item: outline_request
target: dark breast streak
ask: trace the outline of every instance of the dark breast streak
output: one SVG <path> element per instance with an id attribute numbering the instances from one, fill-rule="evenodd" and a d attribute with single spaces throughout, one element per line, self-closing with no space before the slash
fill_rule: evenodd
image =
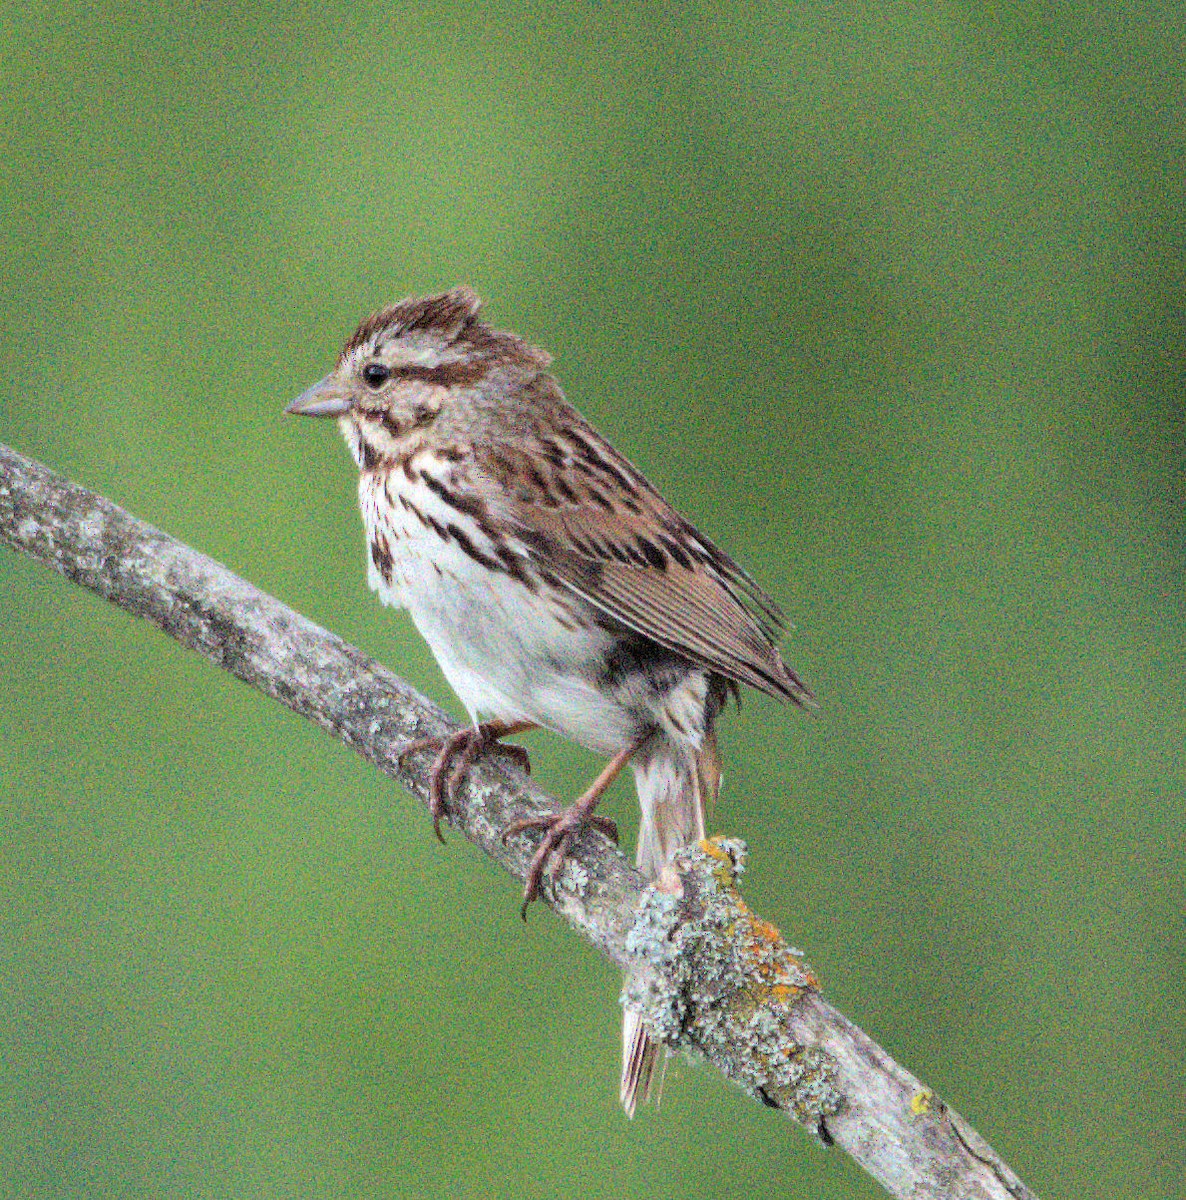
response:
<path id="1" fill-rule="evenodd" d="M 540 581 L 526 557 L 513 549 L 499 530 L 484 501 L 476 493 L 463 491 L 415 467 L 410 458 L 401 465 L 404 474 L 413 482 L 419 482 L 443 503 L 475 526 L 485 540 L 487 548 L 481 548 L 460 521 L 442 521 L 425 512 L 403 492 L 398 492 L 398 501 L 404 509 L 444 542 L 454 544 L 478 565 L 493 572 L 506 574 L 533 594 L 538 593 Z"/>
<path id="2" fill-rule="evenodd" d="M 387 538 L 383 532 L 376 530 L 373 535 L 370 546 L 371 559 L 384 581 L 391 587 L 393 580 L 393 559 Z"/>

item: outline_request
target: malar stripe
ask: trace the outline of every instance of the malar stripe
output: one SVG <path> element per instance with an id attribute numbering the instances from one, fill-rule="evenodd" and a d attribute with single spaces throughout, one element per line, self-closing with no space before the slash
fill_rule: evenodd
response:
<path id="1" fill-rule="evenodd" d="M 397 439 L 431 425 L 439 414 L 439 406 L 419 405 L 410 412 L 410 419 L 406 424 L 402 424 L 394 412 L 389 408 L 363 411 L 362 415 L 377 422 L 388 434 Z"/>

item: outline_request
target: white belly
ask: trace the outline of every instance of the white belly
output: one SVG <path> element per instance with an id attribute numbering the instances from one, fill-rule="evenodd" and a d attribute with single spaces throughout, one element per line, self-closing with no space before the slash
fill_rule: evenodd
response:
<path id="1" fill-rule="evenodd" d="M 482 565 L 454 536 L 443 537 L 430 526 L 447 531 L 451 524 L 480 556 L 495 558 L 489 539 L 474 519 L 454 509 L 421 482 L 411 482 L 399 470 L 384 477 L 367 473 L 360 479 L 360 502 L 369 542 L 381 537 L 390 557 L 389 581 L 371 558 L 368 581 L 384 603 L 407 609 L 451 685 L 473 719 L 527 720 L 562 734 L 600 753 L 615 754 L 636 734 L 636 720 L 597 684 L 609 637 L 604 631 L 575 621 L 581 607 L 577 599 L 552 595 L 546 587 L 533 591 L 507 572 Z"/>

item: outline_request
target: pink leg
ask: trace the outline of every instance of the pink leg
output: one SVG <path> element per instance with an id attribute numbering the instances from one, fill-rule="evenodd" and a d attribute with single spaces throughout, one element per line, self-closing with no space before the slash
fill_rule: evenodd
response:
<path id="1" fill-rule="evenodd" d="M 634 743 L 614 756 L 581 797 L 562 813 L 542 815 L 512 822 L 502 833 L 503 841 L 524 830 L 536 828 L 546 831 L 532 859 L 526 879 L 521 915 L 525 921 L 528 906 L 539 894 L 544 873 L 551 859 L 553 875 L 563 862 L 571 843 L 585 825 L 592 825 L 615 843 L 619 840 L 617 826 L 611 819 L 593 815 L 594 810 L 604 793 L 637 750 L 639 743 Z"/>

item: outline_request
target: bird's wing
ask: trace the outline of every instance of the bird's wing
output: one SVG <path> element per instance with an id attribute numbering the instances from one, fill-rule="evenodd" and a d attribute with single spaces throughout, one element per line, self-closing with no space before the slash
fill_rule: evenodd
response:
<path id="1" fill-rule="evenodd" d="M 784 624 L 778 608 L 747 573 L 678 514 L 631 464 L 573 412 L 568 420 L 514 442 L 480 447 L 476 453 L 477 465 L 489 481 L 483 493 L 496 498 L 491 505 L 534 566 L 611 617 L 639 633 L 731 679 L 803 706 L 812 703 L 812 692 L 782 660 L 773 641 Z"/>

